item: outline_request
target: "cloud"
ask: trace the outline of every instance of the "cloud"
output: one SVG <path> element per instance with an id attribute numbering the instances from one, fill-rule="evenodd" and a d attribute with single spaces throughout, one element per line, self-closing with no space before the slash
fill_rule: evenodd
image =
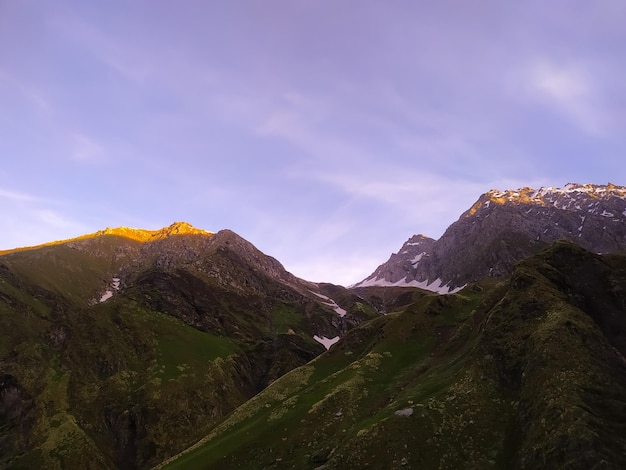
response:
<path id="1" fill-rule="evenodd" d="M 398 176 L 397 178 L 390 179 L 381 174 L 371 175 L 360 175 L 352 173 L 344 173 L 344 174 L 325 172 L 310 172 L 307 176 L 321 182 L 332 185 L 353 197 L 362 197 L 390 204 L 396 204 L 406 200 L 415 198 L 427 192 L 428 185 L 422 184 L 424 175 L 414 178 L 407 178 L 407 175 Z"/>
<path id="2" fill-rule="evenodd" d="M 377 166 L 373 166 L 366 169 L 354 169 L 353 171 L 338 173 L 321 170 L 304 172 L 300 176 L 304 178 L 310 178 L 322 183 L 331 185 L 354 198 L 363 198 L 390 205 L 400 205 L 407 204 L 413 201 L 422 201 L 429 200 L 435 195 L 456 194 L 459 189 L 468 187 L 474 191 L 483 185 L 479 182 L 459 181 L 454 178 L 413 168 L 405 168 L 391 163 L 386 165 L 382 163 Z"/>
<path id="3" fill-rule="evenodd" d="M 32 212 L 33 218 L 41 223 L 45 227 L 65 232 L 69 231 L 73 231 L 73 233 L 79 234 L 81 233 L 75 230 L 81 230 L 84 226 L 82 224 L 76 223 L 56 211 L 49 209 L 37 209 Z"/>
<path id="4" fill-rule="evenodd" d="M 579 100 L 588 94 L 589 87 L 586 79 L 580 70 L 573 68 L 560 67 L 547 62 L 541 62 L 534 65 L 531 70 L 531 84 L 540 92 L 544 93 L 559 102 L 569 104 L 570 102 Z"/>
<path id="5" fill-rule="evenodd" d="M 9 200 L 9 204 L 3 204 L 3 229 L 0 233 L 0 249 L 11 249 L 16 247 L 29 246 L 40 244 L 55 240 L 71 238 L 86 233 L 88 226 L 83 222 L 79 222 L 68 214 L 68 209 L 64 204 L 36 195 L 5 188 L 0 188 L 0 200 Z"/>
<path id="6" fill-rule="evenodd" d="M 43 91 L 32 84 L 23 79 L 18 80 L 8 73 L 0 68 L 0 84 L 5 84 L 13 90 L 17 92 L 23 98 L 30 108 L 35 110 L 38 114 L 47 115 L 52 109 L 52 107 L 49 99 Z"/>
<path id="7" fill-rule="evenodd" d="M 525 96 L 550 108 L 561 117 L 591 137 L 598 138 L 609 138 L 617 132 L 624 132 L 623 109 L 620 102 L 610 98 L 624 95 L 624 85 L 615 81 L 615 75 L 621 74 L 620 68 L 616 68 L 616 64 L 593 60 L 588 57 L 580 57 L 575 59 L 565 60 L 535 59 L 526 64 L 521 75 L 523 82 L 521 86 Z"/>
<path id="8" fill-rule="evenodd" d="M 104 150 L 102 146 L 98 144 L 95 140 L 83 134 L 76 133 L 71 135 L 71 139 L 70 144 L 71 148 L 70 153 L 72 159 L 79 162 L 92 162 L 96 161 L 104 154 Z"/>
<path id="9" fill-rule="evenodd" d="M 0 198 L 8 199 L 14 202 L 34 202 L 42 200 L 34 195 L 29 194 L 6 189 L 4 188 L 0 188 Z"/>
<path id="10" fill-rule="evenodd" d="M 90 56 L 99 60 L 108 67 L 134 82 L 144 82 L 150 74 L 152 68 L 143 60 L 143 56 L 132 43 L 123 44 L 113 36 L 108 36 L 94 23 L 80 16 L 73 10 L 66 8 L 50 16 L 47 21 L 48 25 L 55 33 L 67 38 L 71 41 L 72 46 L 87 51 Z"/>
<path id="11" fill-rule="evenodd" d="M 564 118 L 589 135 L 600 136 L 604 135 L 611 129 L 606 115 L 611 112 L 603 106 L 601 93 L 602 85 L 592 71 L 591 67 L 581 62 L 560 62 L 542 59 L 534 61 L 527 66 L 524 76 L 527 94 L 551 107 Z"/>

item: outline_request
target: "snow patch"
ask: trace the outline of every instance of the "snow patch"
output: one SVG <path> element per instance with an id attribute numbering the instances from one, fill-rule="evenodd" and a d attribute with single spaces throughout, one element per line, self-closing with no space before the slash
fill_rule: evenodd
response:
<path id="1" fill-rule="evenodd" d="M 422 258 L 426 253 L 427 252 L 422 252 L 414 257 L 410 262 L 414 267 Z"/>
<path id="2" fill-rule="evenodd" d="M 414 411 L 413 408 L 404 408 L 406 409 L 401 409 L 394 412 L 395 415 L 398 416 L 404 417 L 408 417 L 412 415 Z"/>
<path id="3" fill-rule="evenodd" d="M 428 280 L 422 281 L 413 280 L 409 282 L 404 278 L 396 282 L 386 281 L 382 279 L 370 278 L 357 285 L 356 287 L 416 287 L 440 294 L 448 294 L 457 292 L 465 287 L 465 285 L 455 288 L 450 288 L 448 284 L 444 285 L 442 280 L 439 278 L 433 281 Z"/>
<path id="4" fill-rule="evenodd" d="M 313 339 L 318 342 L 322 344 L 327 350 L 341 338 L 338 336 L 331 338 L 326 338 L 328 337 L 314 335 Z"/>
<path id="5" fill-rule="evenodd" d="M 99 303 L 104 302 L 112 297 L 115 291 L 118 291 L 120 286 L 120 278 L 116 277 L 112 279 L 111 288 L 111 289 L 106 290 L 104 294 L 100 297 Z"/>
<path id="6" fill-rule="evenodd" d="M 312 293 L 321 298 L 327 301 L 324 303 L 334 309 L 338 315 L 338 316 L 342 317 L 346 315 L 347 311 L 339 306 L 334 300 L 322 294 L 312 291 L 311 290 Z"/>

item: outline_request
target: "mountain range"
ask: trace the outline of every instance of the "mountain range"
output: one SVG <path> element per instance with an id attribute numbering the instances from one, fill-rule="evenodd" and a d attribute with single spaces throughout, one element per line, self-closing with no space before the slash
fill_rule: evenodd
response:
<path id="1" fill-rule="evenodd" d="M 614 185 L 570 184 L 560 188 L 521 189 L 504 191 L 492 190 L 484 194 L 448 228 L 437 241 L 423 235 L 414 235 L 400 249 L 357 286 L 388 285 L 415 286 L 441 293 L 456 292 L 467 284 L 488 277 L 501 277 L 510 275 L 515 263 L 540 250 L 556 240 L 567 240 L 595 253 L 626 252 L 626 188 Z"/>
<path id="2" fill-rule="evenodd" d="M 349 287 L 301 280 L 231 230 L 207 232 L 179 222 L 157 231 L 123 228 L 108 229 L 73 239 L 0 252 L 0 468 L 251 468 L 308 468 L 312 469 L 393 468 L 626 468 L 626 187 L 570 184 L 563 187 L 485 192 L 438 240 L 416 234 L 364 281 Z"/>

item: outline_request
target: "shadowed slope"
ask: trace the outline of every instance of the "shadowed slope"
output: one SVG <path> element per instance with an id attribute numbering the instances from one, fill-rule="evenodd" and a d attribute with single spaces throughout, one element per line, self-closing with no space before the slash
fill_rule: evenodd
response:
<path id="1" fill-rule="evenodd" d="M 626 459 L 626 363 L 620 351 L 626 319 L 623 307 L 626 296 L 626 260 L 622 257 L 599 257 L 568 243 L 559 243 L 517 266 L 511 281 L 470 286 L 458 294 L 416 297 L 411 303 L 397 302 L 399 309 L 348 332 L 332 349 L 312 362 L 284 376 L 213 429 L 203 441 L 164 468 L 322 468 L 327 469 L 396 468 L 625 468 Z"/>
<path id="2" fill-rule="evenodd" d="M 320 333 L 331 338 L 340 332 L 337 312 L 318 296 L 319 287 L 289 274 L 276 259 L 267 256 L 233 232 L 226 230 L 213 235 L 181 223 L 159 231 L 117 229 L 37 248 L 16 251 L 0 256 L 0 468 L 145 468 L 159 462 L 198 439 L 230 411 L 288 371 L 313 359 L 325 349 L 312 338 Z"/>

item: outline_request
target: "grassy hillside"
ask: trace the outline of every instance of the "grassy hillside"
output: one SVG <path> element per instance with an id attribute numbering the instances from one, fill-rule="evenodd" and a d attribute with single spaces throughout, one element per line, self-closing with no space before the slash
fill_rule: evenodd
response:
<path id="1" fill-rule="evenodd" d="M 419 292 L 409 303 L 397 301 L 398 309 L 348 332 L 332 349 L 310 363 L 286 375 L 232 413 L 195 446 L 158 468 L 204 469 L 213 468 L 246 469 L 273 468 L 323 469 L 454 468 L 626 468 L 626 362 L 624 356 L 626 265 L 623 257 L 601 258 L 569 244 L 559 243 L 517 266 L 512 280 L 497 284 L 482 283 L 448 296 L 424 296 Z"/>
<path id="2" fill-rule="evenodd" d="M 332 329 L 337 313 L 291 286 L 249 266 L 233 249 L 204 248 L 208 237 L 184 237 L 160 240 L 157 248 L 111 235 L 10 253 L 0 257 L 0 468 L 149 468 L 201 438 L 228 413 L 289 370 L 308 362 L 325 349 L 311 338 L 319 329 Z M 113 278 L 121 278 L 119 291 L 112 286 Z M 111 297 L 102 303 L 102 294 L 111 289 Z M 263 256 L 253 252 L 260 264 Z"/>

